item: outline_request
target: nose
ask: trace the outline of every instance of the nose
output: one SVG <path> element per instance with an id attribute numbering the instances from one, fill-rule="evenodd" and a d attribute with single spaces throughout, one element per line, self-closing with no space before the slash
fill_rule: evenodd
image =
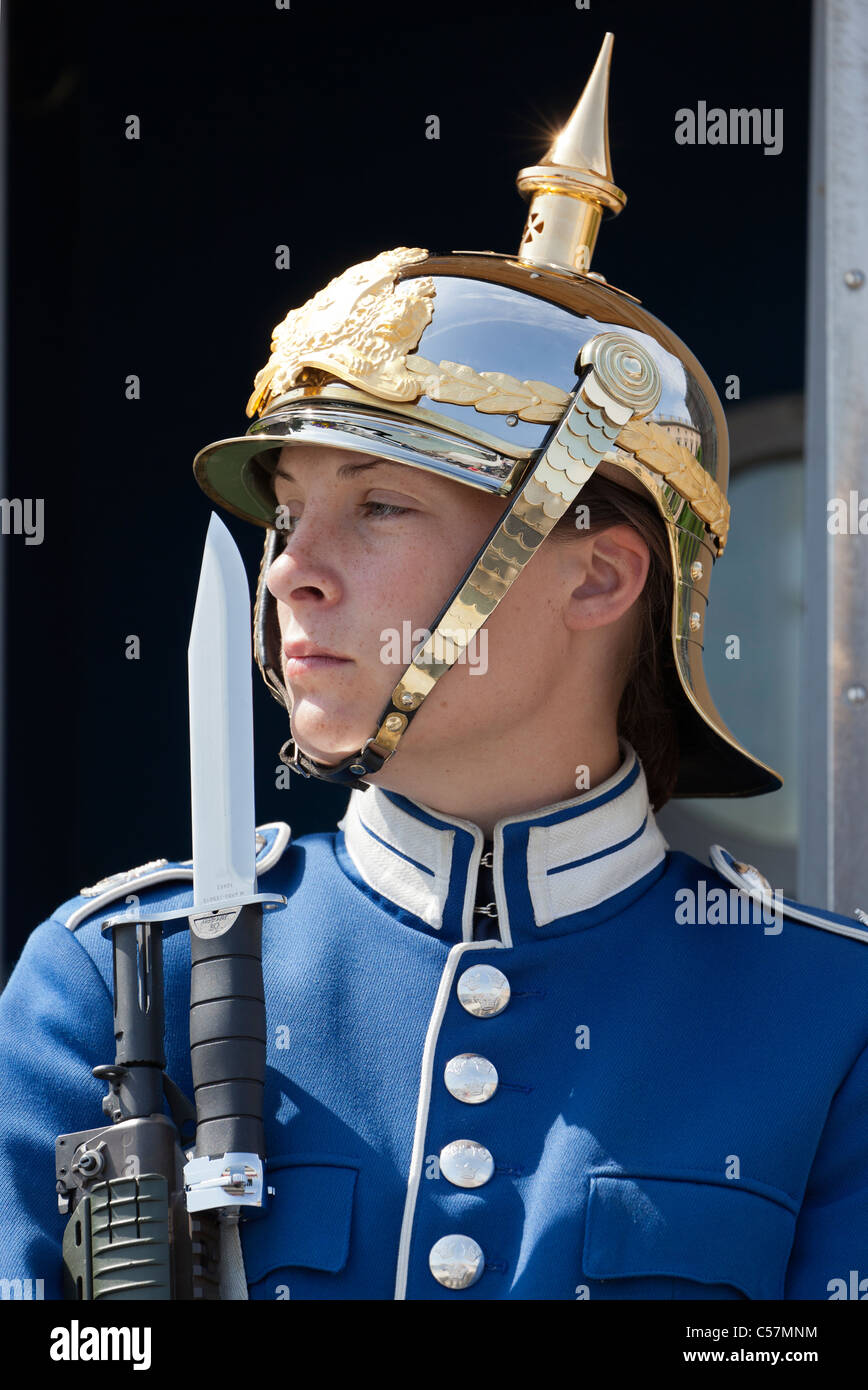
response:
<path id="1" fill-rule="evenodd" d="M 266 585 L 274 598 L 286 604 L 303 603 L 333 604 L 340 598 L 342 590 L 340 579 L 333 565 L 326 558 L 329 553 L 334 554 L 334 547 L 330 545 L 323 529 L 316 526 L 313 511 L 306 511 L 294 524 L 294 528 L 287 536 L 285 547 L 275 558 L 266 574 Z"/>

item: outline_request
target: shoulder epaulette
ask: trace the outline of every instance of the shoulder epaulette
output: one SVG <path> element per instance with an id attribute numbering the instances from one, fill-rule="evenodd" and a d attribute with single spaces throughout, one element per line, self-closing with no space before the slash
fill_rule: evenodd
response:
<path id="1" fill-rule="evenodd" d="M 782 893 L 773 890 L 767 878 L 753 866 L 739 861 L 721 845 L 715 844 L 710 847 L 710 857 L 712 865 L 722 877 L 767 909 L 778 912 L 786 918 L 857 940 L 868 944 L 868 914 L 856 907 L 853 919 L 838 914 L 804 906 L 785 897 Z"/>
<path id="2" fill-rule="evenodd" d="M 171 862 L 165 859 L 155 859 L 128 870 L 106 876 L 93 885 L 81 889 L 78 896 L 67 901 L 52 914 L 52 918 L 74 931 L 86 920 L 132 890 L 138 892 L 166 883 L 193 880 L 193 860 Z M 284 822 L 271 822 L 256 828 L 256 872 L 259 877 L 275 865 L 282 856 L 290 840 L 291 833 L 289 825 Z"/>

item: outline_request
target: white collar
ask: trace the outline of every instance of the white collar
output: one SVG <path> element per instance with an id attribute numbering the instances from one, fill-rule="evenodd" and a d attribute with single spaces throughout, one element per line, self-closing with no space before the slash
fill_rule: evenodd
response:
<path id="1" fill-rule="evenodd" d="M 617 772 L 602 783 L 572 799 L 499 821 L 494 830 L 494 879 L 500 937 L 504 944 L 577 930 L 608 918 L 648 889 L 663 871 L 668 845 L 655 821 L 642 765 L 631 745 L 620 739 L 623 760 Z M 365 889 L 406 915 L 411 923 L 452 941 L 472 940 L 478 869 L 484 846 L 483 832 L 473 823 L 438 811 L 371 783 L 366 791 L 353 790 L 339 828 L 343 833 L 343 866 Z"/>

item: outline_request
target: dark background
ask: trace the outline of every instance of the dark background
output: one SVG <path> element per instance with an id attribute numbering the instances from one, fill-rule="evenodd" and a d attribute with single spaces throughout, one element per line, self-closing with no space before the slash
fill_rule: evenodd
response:
<path id="1" fill-rule="evenodd" d="M 3 667 L 6 696 L 6 952 L 11 965 L 30 931 L 80 886 L 153 857 L 190 856 L 186 648 L 210 504 L 192 480 L 191 459 L 203 444 L 247 429 L 244 407 L 256 372 L 267 360 L 272 326 L 348 266 L 396 245 L 516 251 L 527 210 L 514 185 L 518 169 L 539 159 L 581 92 L 607 28 L 615 32 L 610 108 L 613 173 L 630 200 L 622 216 L 603 225 L 593 266 L 671 325 L 696 352 L 722 396 L 726 375 L 739 374 L 743 399 L 802 389 L 810 4 L 593 1 L 587 12 L 566 1 L 467 7 L 465 3 L 351 5 L 296 0 L 283 12 L 269 0 L 130 0 L 70 5 L 18 0 L 4 6 L 10 73 L 8 120 L 8 442 L 6 496 L 45 498 L 45 543 L 2 537 L 9 598 Z M 287 721 L 256 676 L 257 820 L 288 819 L 295 835 L 334 826 L 348 794 L 298 780 L 280 792 L 273 776 Z M 674 112 L 701 100 L 713 105 L 784 108 L 784 152 L 772 158 L 756 146 L 678 146 Z M 256 580 L 263 532 L 223 513 Z M 291 247 L 291 270 L 273 268 L 277 243 Z M 141 141 L 125 139 L 125 117 L 141 116 Z M 125 377 L 141 377 L 141 401 L 125 400 Z M 129 633 L 141 638 L 141 660 L 124 657 Z M 424 138 L 429 114 L 441 118 L 440 141 Z"/>

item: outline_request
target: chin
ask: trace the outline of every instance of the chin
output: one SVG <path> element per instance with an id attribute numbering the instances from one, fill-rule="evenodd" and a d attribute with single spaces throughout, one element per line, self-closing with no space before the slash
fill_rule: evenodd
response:
<path id="1" fill-rule="evenodd" d="M 297 724 L 294 719 L 291 725 L 293 737 L 298 748 L 308 756 L 316 761 L 328 764 L 336 764 L 360 749 L 374 729 L 369 727 L 364 733 L 355 734 L 343 731 L 339 737 L 334 730 L 312 729 L 306 726 L 304 720 Z"/>
<path id="2" fill-rule="evenodd" d="M 377 727 L 377 718 L 388 696 L 380 698 L 379 693 L 368 693 L 367 698 L 358 695 L 351 700 L 341 697 L 334 692 L 291 691 L 294 696 L 290 723 L 293 737 L 298 747 L 311 758 L 325 763 L 336 763 L 358 752 Z"/>

